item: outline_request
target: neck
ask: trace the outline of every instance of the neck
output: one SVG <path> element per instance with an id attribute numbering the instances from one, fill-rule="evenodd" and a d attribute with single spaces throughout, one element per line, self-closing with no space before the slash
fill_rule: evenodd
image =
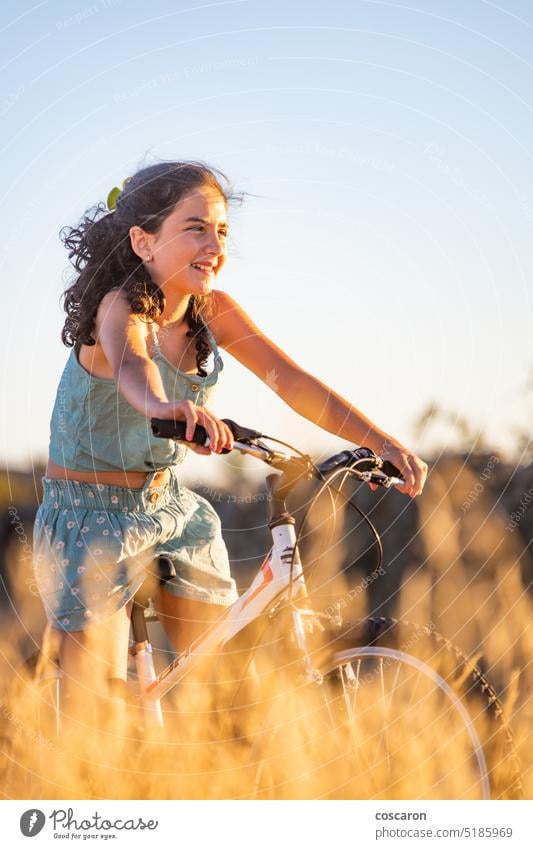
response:
<path id="1" fill-rule="evenodd" d="M 166 303 L 163 311 L 157 320 L 158 324 L 162 326 L 173 324 L 178 324 L 183 321 L 189 303 L 190 295 L 181 293 L 169 292 L 162 286 L 162 290 L 165 296 Z"/>

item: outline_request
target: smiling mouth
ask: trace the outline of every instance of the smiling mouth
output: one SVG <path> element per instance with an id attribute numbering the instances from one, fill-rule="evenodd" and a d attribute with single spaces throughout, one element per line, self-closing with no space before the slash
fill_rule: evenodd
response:
<path id="1" fill-rule="evenodd" d="M 205 275 L 210 275 L 214 274 L 214 268 L 210 266 L 204 266 L 196 264 L 191 264 L 191 267 L 195 270 Z"/>

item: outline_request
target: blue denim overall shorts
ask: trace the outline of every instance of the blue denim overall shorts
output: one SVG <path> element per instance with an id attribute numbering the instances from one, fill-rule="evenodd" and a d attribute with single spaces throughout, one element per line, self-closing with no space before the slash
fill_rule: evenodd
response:
<path id="1" fill-rule="evenodd" d="M 147 470 L 147 478 L 141 490 L 111 485 L 42 478 L 43 497 L 34 521 L 34 572 L 48 619 L 54 629 L 69 631 L 83 630 L 91 622 L 105 620 L 131 599 L 149 572 L 154 572 L 155 558 L 162 554 L 173 561 L 177 576 L 165 582 L 165 589 L 173 595 L 218 605 L 231 605 L 238 597 L 217 513 L 207 500 L 179 483 L 176 468 L 188 453 L 185 444 L 153 437 L 148 420 L 131 407 L 118 390 L 114 380 L 94 377 L 82 367 L 73 348 L 62 375 L 51 420 L 50 460 L 67 468 L 99 470 Z M 177 370 L 161 353 L 155 329 L 151 324 L 154 354 L 169 400 L 189 399 L 199 405 L 206 405 L 223 366 L 213 335 L 207 331 L 214 356 L 214 369 L 204 378 Z M 159 487 L 150 486 L 158 470 L 170 468 L 170 481 Z"/>

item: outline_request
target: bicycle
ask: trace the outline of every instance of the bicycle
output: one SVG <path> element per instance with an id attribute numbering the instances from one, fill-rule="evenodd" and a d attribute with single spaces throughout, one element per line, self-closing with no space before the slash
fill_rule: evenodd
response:
<path id="1" fill-rule="evenodd" d="M 239 796 L 246 798 L 360 798 L 363 786 L 365 798 L 503 798 L 522 798 L 520 768 L 509 728 L 494 689 L 478 667 L 433 628 L 381 617 L 344 624 L 339 603 L 333 611 L 313 610 L 298 545 L 306 519 L 319 496 L 327 491 L 357 510 L 374 534 L 381 567 L 383 552 L 379 536 L 371 521 L 341 490 L 349 478 L 387 488 L 404 483 L 397 469 L 368 448 L 358 447 L 338 453 L 318 465 L 291 445 L 225 419 L 234 436 L 234 450 L 261 460 L 277 472 L 267 476 L 272 547 L 248 589 L 209 626 L 201 636 L 157 675 L 146 625 L 155 618 L 149 602 L 140 592 L 133 602 L 131 652 L 136 668 L 136 702 L 141 712 L 143 733 L 166 726 L 162 699 L 179 684 L 188 680 L 205 658 L 239 661 L 241 673 L 234 678 L 235 689 L 266 643 L 276 662 L 259 676 L 260 723 L 248 740 L 248 752 Z M 56 733 L 60 735 L 60 671 L 56 661 L 51 675 L 45 671 L 46 652 L 40 652 L 34 665 L 39 711 L 51 713 Z M 314 478 L 321 483 L 298 531 L 285 501 L 300 482 Z M 185 440 L 185 423 L 153 419 L 150 426 L 157 437 Z M 172 564 L 161 557 L 160 580 L 164 582 L 172 573 Z M 209 445 L 205 429 L 197 425 L 192 441 Z M 289 448 L 292 455 L 270 447 L 264 440 Z M 297 705 L 289 717 L 286 707 L 289 703 Z"/>

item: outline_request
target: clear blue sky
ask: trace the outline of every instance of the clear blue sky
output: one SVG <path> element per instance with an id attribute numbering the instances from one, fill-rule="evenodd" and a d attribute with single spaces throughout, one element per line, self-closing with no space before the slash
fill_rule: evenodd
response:
<path id="1" fill-rule="evenodd" d="M 58 380 L 68 353 L 58 338 L 64 317 L 58 301 L 70 266 L 57 234 L 151 157 L 203 159 L 227 172 L 237 189 L 255 194 L 233 216 L 230 258 L 219 281 L 249 311 L 257 324 L 303 366 L 342 394 L 388 431 L 421 453 L 427 445 L 414 439 L 411 423 L 431 398 L 486 426 L 494 441 L 505 449 L 512 426 L 530 421 L 531 401 L 523 388 L 533 362 L 531 297 L 533 85 L 533 6 L 527 1 L 415 0 L 409 5 L 375 0 L 182 2 L 108 0 L 28 3 L 11 1 L 2 3 L 1 179 L 2 270 L 4 301 L 2 376 L 3 462 L 15 468 L 46 456 L 49 419 Z M 228 355 L 214 411 L 324 452 L 338 442 L 299 417 Z M 192 458 L 211 471 L 220 458 Z"/>

